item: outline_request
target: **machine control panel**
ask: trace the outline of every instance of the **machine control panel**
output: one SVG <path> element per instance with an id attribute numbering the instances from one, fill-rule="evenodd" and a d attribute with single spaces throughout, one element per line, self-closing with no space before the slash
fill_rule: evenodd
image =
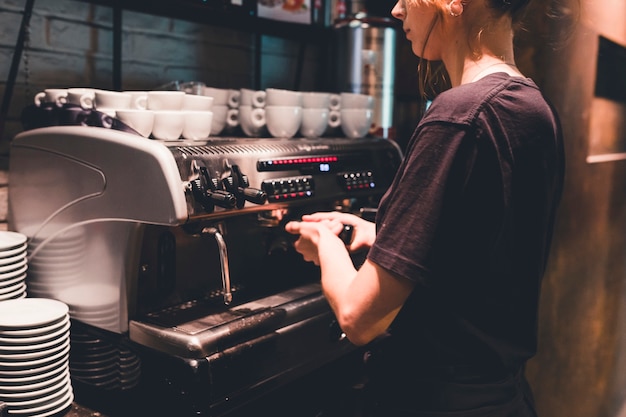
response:
<path id="1" fill-rule="evenodd" d="M 262 188 L 267 195 L 269 201 L 282 201 L 309 198 L 314 195 L 314 181 L 312 176 L 301 176 L 297 177 L 293 177 L 267 180 L 262 183 Z"/>
<path id="2" fill-rule="evenodd" d="M 371 189 L 377 188 L 372 171 L 368 170 L 365 171 L 349 172 L 345 172 L 341 173 L 337 176 L 340 186 L 346 191 L 353 191 Z"/>

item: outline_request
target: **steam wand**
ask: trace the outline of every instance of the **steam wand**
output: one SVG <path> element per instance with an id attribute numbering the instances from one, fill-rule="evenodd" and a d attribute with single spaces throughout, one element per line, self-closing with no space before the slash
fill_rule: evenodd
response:
<path id="1" fill-rule="evenodd" d="M 232 301 L 233 297 L 232 296 L 230 278 L 228 255 L 225 241 L 221 232 L 216 227 L 207 227 L 202 230 L 202 234 L 209 234 L 214 236 L 219 250 L 221 268 L 222 278 L 222 285 L 224 301 L 224 305 L 229 305 Z"/>

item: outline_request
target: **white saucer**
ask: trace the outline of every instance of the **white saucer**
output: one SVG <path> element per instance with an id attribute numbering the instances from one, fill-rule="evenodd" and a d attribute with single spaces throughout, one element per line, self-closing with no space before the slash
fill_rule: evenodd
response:
<path id="1" fill-rule="evenodd" d="M 30 374 L 2 373 L 3 377 L 0 378 L 0 384 L 5 387 L 22 386 L 44 382 L 56 377 L 59 373 L 69 371 L 69 355 L 60 361 L 32 370 Z"/>
<path id="2" fill-rule="evenodd" d="M 4 265 L 0 265 L 0 275 L 2 274 L 20 269 L 25 266 L 27 262 L 27 258 L 22 258 L 22 259 L 14 263 Z"/>
<path id="3" fill-rule="evenodd" d="M 6 401 L 11 414 L 26 414 L 30 416 L 34 415 L 36 413 L 48 411 L 65 402 L 67 398 L 68 394 L 72 394 L 72 390 L 69 384 L 59 391 L 47 396 L 33 400 L 17 401 Z"/>
<path id="4" fill-rule="evenodd" d="M 61 374 L 59 379 L 53 383 L 41 388 L 18 392 L 9 392 L 5 393 L 0 391 L 0 398 L 4 401 L 19 401 L 21 402 L 38 400 L 50 395 L 60 392 L 70 383 L 70 377 L 68 373 L 64 375 Z"/>
<path id="5" fill-rule="evenodd" d="M 68 367 L 55 369 L 53 373 L 48 373 L 48 375 L 39 379 L 35 382 L 26 384 L 4 384 L 0 383 L 0 397 L 4 394 L 16 394 L 23 393 L 24 395 L 28 395 L 34 391 L 47 388 L 56 384 L 60 381 L 70 377 L 70 372 Z"/>
<path id="6" fill-rule="evenodd" d="M 63 346 L 63 350 L 57 352 L 51 356 L 46 356 L 38 359 L 15 362 L 0 362 L 0 370 L 7 374 L 10 373 L 16 375 L 31 375 L 34 371 L 38 370 L 40 365 L 44 368 L 52 364 L 60 364 L 64 361 L 58 362 L 59 359 L 63 359 L 70 351 L 70 344 L 68 343 Z"/>
<path id="7" fill-rule="evenodd" d="M 26 243 L 16 248 L 0 251 L 0 258 L 8 258 L 16 256 L 21 256 L 26 257 L 27 244 Z"/>
<path id="8" fill-rule="evenodd" d="M 29 351 L 0 351 L 0 368 L 4 367 L 6 369 L 23 369 L 21 368 L 49 362 L 49 358 L 68 350 L 70 343 L 69 338 L 62 338 L 57 340 L 50 346 L 41 350 Z"/>
<path id="9" fill-rule="evenodd" d="M 9 337 L 5 334 L 0 334 L 0 349 L 5 346 L 16 345 L 24 346 L 25 345 L 35 345 L 47 342 L 60 337 L 65 337 L 67 332 L 69 338 L 69 331 L 71 324 L 69 320 L 63 323 L 61 328 L 51 330 L 51 332 L 36 336 L 27 336 Z"/>
<path id="10" fill-rule="evenodd" d="M 53 353 L 50 349 L 58 345 L 65 340 L 69 340 L 69 333 L 67 330 L 65 333 L 61 333 L 56 337 L 49 340 L 37 343 L 6 344 L 0 342 L 0 354 L 21 353 L 45 351 L 49 354 Z"/>
<path id="11" fill-rule="evenodd" d="M 69 310 L 68 306 L 62 302 L 57 300 L 41 298 L 27 298 L 18 300 L 10 300 L 0 303 L 0 334 L 2 329 L 23 329 L 51 324 L 57 321 L 67 315 Z"/>
<path id="12" fill-rule="evenodd" d="M 54 321 L 38 327 L 35 326 L 27 328 L 14 328 L 4 329 L 0 326 L 0 337 L 27 337 L 47 335 L 52 332 L 53 332 L 66 325 L 67 322 L 69 322 L 69 313 L 66 313 L 65 315 Z"/>
<path id="13" fill-rule="evenodd" d="M 5 294 L 0 294 L 0 301 L 4 301 L 22 299 L 26 298 L 26 285 L 25 283 L 18 286 L 20 287 L 11 292 L 3 293 Z"/>
<path id="14" fill-rule="evenodd" d="M 0 265 L 4 266 L 5 265 L 13 264 L 22 261 L 20 260 L 26 259 L 26 252 L 17 255 L 6 257 L 0 257 Z"/>
<path id="15" fill-rule="evenodd" d="M 4 286 L 0 287 L 0 299 L 9 299 L 11 294 L 14 293 L 24 291 L 26 290 L 26 283 L 23 281 L 7 286 Z"/>
<path id="16" fill-rule="evenodd" d="M 5 279 L 5 278 L 0 277 L 0 289 L 3 288 L 14 285 L 21 282 L 24 282 L 26 278 L 27 275 L 28 274 L 24 273 L 18 276 Z"/>
<path id="17" fill-rule="evenodd" d="M 23 246 L 27 241 L 27 237 L 23 234 L 15 232 L 7 231 L 0 231 L 0 251 L 4 251 L 14 249 L 18 247 Z"/>
<path id="18" fill-rule="evenodd" d="M 1 278 L 4 279 L 8 279 L 16 277 L 16 276 L 24 274 L 27 270 L 29 265 L 25 265 L 20 268 L 19 269 L 8 272 L 1 274 Z"/>

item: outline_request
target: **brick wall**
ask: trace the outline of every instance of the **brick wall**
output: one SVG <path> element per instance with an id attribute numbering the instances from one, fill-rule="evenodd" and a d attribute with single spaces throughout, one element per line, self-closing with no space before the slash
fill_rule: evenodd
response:
<path id="1" fill-rule="evenodd" d="M 253 88 L 256 79 L 260 80 L 259 88 L 293 88 L 296 82 L 297 58 L 303 45 L 287 39 L 262 36 L 259 43 L 255 34 L 140 13 L 124 11 L 122 15 L 122 89 L 150 89 L 173 80 L 198 80 L 212 86 L 226 88 Z M 22 129 L 18 118 L 24 106 L 31 103 L 34 95 L 45 88 L 62 87 L 90 87 L 112 89 L 113 51 L 112 20 L 113 14 L 110 8 L 75 0 L 36 0 L 30 23 L 29 38 L 22 58 L 5 128 L 0 139 L 0 228 L 6 228 L 6 192 L 8 181 L 7 172 L 10 140 Z M 0 0 L 0 95 L 4 96 L 6 83 L 26 0 Z M 323 74 L 325 70 L 320 68 L 322 50 L 316 44 L 306 44 L 303 69 L 298 84 L 299 88 L 313 90 L 320 88 L 319 74 Z M 254 56 L 260 44 L 261 62 L 258 68 Z"/>

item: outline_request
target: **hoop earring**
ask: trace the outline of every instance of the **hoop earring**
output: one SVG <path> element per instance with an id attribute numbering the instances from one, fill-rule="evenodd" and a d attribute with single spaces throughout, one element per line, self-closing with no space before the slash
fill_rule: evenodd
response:
<path id="1" fill-rule="evenodd" d="M 464 10 L 464 7 L 462 3 L 458 3 L 455 7 L 454 5 L 455 4 L 451 2 L 448 7 L 449 7 L 449 12 L 450 16 L 455 17 L 460 17 Z M 453 6 L 455 10 L 453 10 Z"/>

